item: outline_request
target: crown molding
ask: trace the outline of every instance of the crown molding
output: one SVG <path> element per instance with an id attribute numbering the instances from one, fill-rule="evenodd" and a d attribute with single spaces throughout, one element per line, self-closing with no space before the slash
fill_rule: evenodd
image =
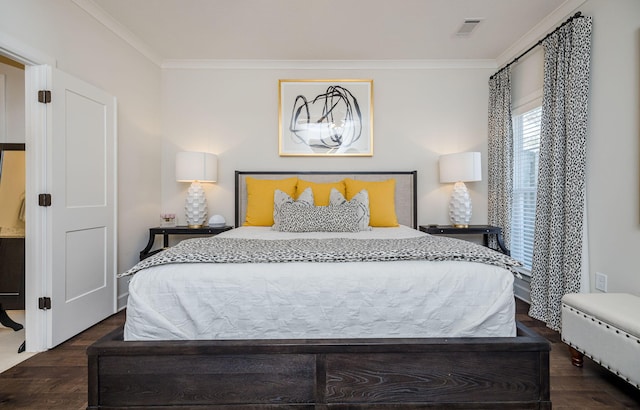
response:
<path id="1" fill-rule="evenodd" d="M 497 69 L 496 60 L 373 60 L 250 60 L 188 60 L 165 60 L 161 65 L 162 69 L 310 69 L 341 69 L 345 70 L 376 69 L 406 70 L 417 69 Z"/>
<path id="2" fill-rule="evenodd" d="M 92 0 L 71 0 L 75 4 L 120 38 L 145 57 L 156 65 L 161 66 L 162 60 L 160 56 L 138 37 L 126 28 Z"/>
<path id="3" fill-rule="evenodd" d="M 566 0 L 566 1 L 532 28 L 532 29 L 514 43 L 496 58 L 497 67 L 502 67 L 522 52 L 535 44 L 548 33 L 553 30 L 567 18 L 576 12 L 579 7 L 588 0 Z"/>

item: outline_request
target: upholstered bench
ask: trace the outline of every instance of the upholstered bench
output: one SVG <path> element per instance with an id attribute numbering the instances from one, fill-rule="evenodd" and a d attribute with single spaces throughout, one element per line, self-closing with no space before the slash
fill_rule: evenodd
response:
<path id="1" fill-rule="evenodd" d="M 582 363 L 584 354 L 636 387 L 640 389 L 640 297 L 629 294 L 619 293 L 592 293 L 588 294 L 566 294 L 562 300 L 562 340 L 570 346 L 573 364 L 580 367 Z"/>

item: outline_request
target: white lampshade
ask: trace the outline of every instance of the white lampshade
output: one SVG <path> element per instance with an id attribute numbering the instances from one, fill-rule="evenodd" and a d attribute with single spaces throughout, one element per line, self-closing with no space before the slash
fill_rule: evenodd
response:
<path id="1" fill-rule="evenodd" d="M 481 169 L 481 156 L 480 152 L 464 152 L 444 155 L 439 157 L 440 183 L 470 182 L 480 181 L 482 176 Z"/>
<path id="2" fill-rule="evenodd" d="M 189 227 L 194 228 L 198 228 L 204 225 L 207 217 L 207 205 L 205 193 L 200 182 L 215 182 L 217 179 L 217 158 L 214 154 L 201 152 L 179 152 L 176 156 L 176 180 L 179 182 L 193 182 L 188 190 L 185 205 L 186 222 Z"/>
<path id="3" fill-rule="evenodd" d="M 481 156 L 479 152 L 464 152 L 439 156 L 440 183 L 455 183 L 449 205 L 449 216 L 452 223 L 455 227 L 468 227 L 471 218 L 472 208 L 470 196 L 464 182 L 472 182 L 481 180 Z"/>
<path id="4" fill-rule="evenodd" d="M 217 156 L 211 153 L 199 152 L 178 152 L 176 155 L 176 181 L 183 182 L 199 181 L 202 182 L 216 182 L 217 178 Z"/>

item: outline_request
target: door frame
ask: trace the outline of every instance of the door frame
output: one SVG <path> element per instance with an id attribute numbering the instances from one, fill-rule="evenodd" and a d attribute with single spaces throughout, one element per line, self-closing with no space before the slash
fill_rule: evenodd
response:
<path id="1" fill-rule="evenodd" d="M 26 45 L 18 40 L 0 32 L 0 54 L 25 65 L 25 134 L 26 156 L 26 188 L 25 193 L 27 198 L 34 198 L 46 188 L 47 151 L 46 146 L 47 124 L 47 105 L 38 103 L 36 98 L 38 89 L 51 83 L 35 66 L 44 65 L 56 66 L 56 60 L 47 54 Z M 37 303 L 38 298 L 47 295 L 51 279 L 50 264 L 51 258 L 51 222 L 47 211 L 39 212 L 38 205 L 32 200 L 26 200 L 26 211 L 25 268 L 25 328 L 26 350 L 30 352 L 38 352 L 47 350 L 50 336 L 50 317 L 45 310 L 39 310 Z"/>
<path id="2" fill-rule="evenodd" d="M 49 119 L 52 114 L 51 104 L 43 104 L 37 101 L 38 90 L 51 89 L 52 84 L 51 71 L 41 66 L 47 65 L 55 69 L 57 64 L 55 59 L 42 51 L 35 49 L 0 31 L 0 54 L 25 65 L 25 129 L 26 163 L 26 215 L 25 256 L 25 329 L 26 351 L 31 352 L 47 351 L 52 345 L 52 316 L 49 310 L 43 310 L 38 308 L 38 297 L 51 297 L 53 275 L 52 270 L 52 220 L 50 208 L 41 208 L 36 201 L 40 193 L 48 193 L 48 172 L 50 168 L 52 151 L 46 146 L 52 133 L 52 123 Z M 114 182 L 114 204 L 113 263 L 117 267 L 117 173 Z M 117 309 L 117 282 L 113 282 L 113 299 L 114 313 Z M 114 158 L 117 158 L 117 144 L 114 148 Z M 117 136 L 117 124 L 114 130 Z"/>

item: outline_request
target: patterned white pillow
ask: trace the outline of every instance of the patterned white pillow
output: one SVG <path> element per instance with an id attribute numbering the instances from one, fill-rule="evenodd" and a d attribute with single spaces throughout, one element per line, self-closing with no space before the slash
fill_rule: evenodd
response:
<path id="1" fill-rule="evenodd" d="M 332 189 L 330 193 L 330 205 L 352 204 L 357 207 L 358 217 L 358 222 L 359 230 L 364 231 L 372 230 L 369 224 L 370 222 L 370 215 L 368 191 L 364 189 L 359 192 L 349 201 L 336 189 Z"/>
<path id="2" fill-rule="evenodd" d="M 283 204 L 292 204 L 301 207 L 314 207 L 314 200 L 312 188 L 310 186 L 301 193 L 296 201 L 295 201 L 286 193 L 280 190 L 276 189 L 274 193 L 274 211 L 273 215 L 274 223 L 272 227 L 273 230 L 280 230 L 279 226 L 281 218 L 282 208 Z"/>
<path id="3" fill-rule="evenodd" d="M 285 232 L 358 232 L 360 229 L 358 223 L 358 213 L 357 206 L 353 204 L 347 203 L 340 205 L 318 206 L 301 206 L 294 203 L 284 203 L 280 208 L 280 218 L 277 230 Z"/>

